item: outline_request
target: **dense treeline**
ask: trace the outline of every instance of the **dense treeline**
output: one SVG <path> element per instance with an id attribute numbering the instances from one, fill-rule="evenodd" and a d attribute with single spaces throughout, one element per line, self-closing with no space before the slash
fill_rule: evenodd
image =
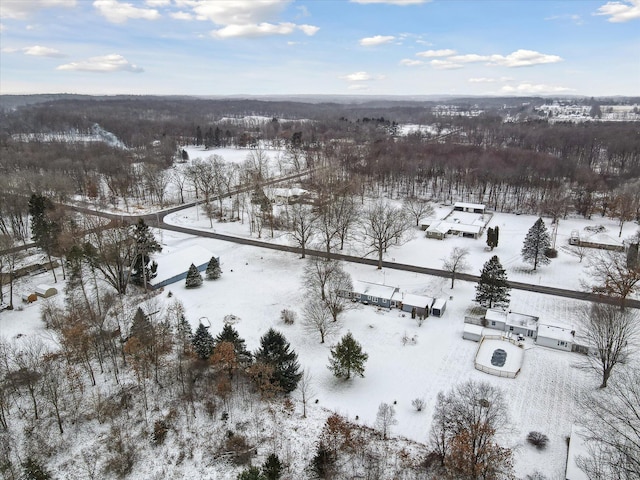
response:
<path id="1" fill-rule="evenodd" d="M 561 203 L 563 216 L 573 210 L 587 218 L 597 212 L 615 217 L 623 195 L 633 200 L 623 208 L 628 221 L 638 217 L 638 186 L 636 180 L 640 175 L 640 135 L 635 122 L 550 123 L 544 120 L 525 120 L 532 107 L 548 101 L 539 98 L 503 100 L 502 107 L 490 99 L 463 99 L 452 102 L 451 109 L 437 107 L 436 102 L 373 100 L 352 103 L 273 101 L 250 99 L 202 99 L 186 97 L 120 97 L 67 97 L 24 106 L 0 113 L 0 165 L 4 190 L 30 193 L 42 191 L 63 200 L 71 195 L 96 196 L 96 185 L 103 200 L 115 204 L 118 199 L 165 198 L 160 190 L 168 185 L 167 175 L 158 174 L 180 158 L 179 146 L 190 144 L 218 147 L 287 149 L 293 158 L 304 157 L 306 166 L 330 165 L 343 176 L 358 184 L 361 194 L 367 190 L 400 196 L 419 195 L 435 201 L 474 201 L 486 203 L 495 210 L 552 214 L 557 219 Z M 97 127 L 116 136 L 125 146 L 97 142 L 77 143 L 54 141 L 44 135 L 65 132 L 89 133 Z M 402 123 L 429 125 L 429 129 L 417 130 L 403 136 L 398 125 Z M 504 121 L 515 112 L 525 121 Z M 18 135 L 41 134 L 26 141 Z"/>

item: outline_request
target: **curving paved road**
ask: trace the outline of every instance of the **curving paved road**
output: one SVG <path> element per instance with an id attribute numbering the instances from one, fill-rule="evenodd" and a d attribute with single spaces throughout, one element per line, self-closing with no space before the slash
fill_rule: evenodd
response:
<path id="1" fill-rule="evenodd" d="M 196 201 L 149 214 L 133 216 L 100 212 L 88 208 L 68 205 L 70 209 L 88 214 L 101 216 L 109 219 L 113 222 L 121 221 L 136 222 L 142 218 L 148 225 L 163 229 L 191 235 L 204 237 L 256 247 L 282 251 L 302 255 L 302 248 L 277 244 L 194 229 L 171 225 L 164 222 L 166 215 L 197 205 L 200 201 Z M 619 304 L 618 299 L 592 293 L 539 285 L 510 281 L 509 285 L 513 289 L 580 300 L 613 304 Z M 386 261 L 382 261 L 383 268 L 399 270 L 440 277 L 451 278 L 451 273 L 444 270 Z M 327 254 L 323 251 L 304 249 L 307 255 L 327 257 L 348 262 L 377 266 L 377 259 L 366 258 L 336 253 Z M 309 170 L 296 174 L 265 181 L 263 185 L 276 184 L 283 181 L 299 178 L 308 175 Z M 457 280 L 473 282 L 478 282 L 480 276 L 460 273 L 455 276 Z M 255 188 L 255 185 L 245 185 L 224 196 L 229 196 Z M 624 302 L 627 307 L 640 309 L 640 300 L 628 299 Z M 213 201 L 218 199 L 214 196 Z"/>

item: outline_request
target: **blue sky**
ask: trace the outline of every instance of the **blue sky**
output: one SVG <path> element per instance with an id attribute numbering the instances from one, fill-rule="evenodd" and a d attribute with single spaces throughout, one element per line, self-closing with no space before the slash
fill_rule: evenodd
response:
<path id="1" fill-rule="evenodd" d="M 0 0 L 0 93 L 171 94 L 212 95 L 362 94 L 373 95 L 640 95 L 640 0 L 529 0 L 152 0 Z"/>

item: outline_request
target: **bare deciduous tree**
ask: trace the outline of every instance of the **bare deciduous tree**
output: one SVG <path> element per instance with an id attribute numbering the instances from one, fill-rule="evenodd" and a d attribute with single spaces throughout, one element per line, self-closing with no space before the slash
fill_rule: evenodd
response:
<path id="1" fill-rule="evenodd" d="M 605 388 L 613 369 L 616 365 L 626 363 L 637 349 L 640 331 L 638 324 L 639 320 L 636 314 L 628 310 L 623 310 L 614 305 L 595 303 L 579 312 L 584 330 L 583 333 L 589 345 L 596 351 L 586 356 L 586 360 L 590 367 L 597 371 L 602 379 L 600 388 Z"/>
<path id="2" fill-rule="evenodd" d="M 454 478 L 499 478 L 510 473 L 512 468 L 512 453 L 510 449 L 501 447 L 495 443 L 495 436 L 499 428 L 508 425 L 507 405 L 501 390 L 486 382 L 468 381 L 455 387 L 447 394 L 440 392 L 437 398 L 430 435 L 430 443 L 433 450 L 440 458 L 445 472 Z"/>
<path id="3" fill-rule="evenodd" d="M 417 226 L 419 226 L 420 219 L 434 215 L 435 211 L 432 205 L 428 200 L 414 196 L 410 196 L 403 201 L 403 206 L 406 210 L 415 220 Z"/>
<path id="4" fill-rule="evenodd" d="M 311 292 L 315 294 L 319 294 L 322 301 L 326 299 L 327 284 L 332 275 L 334 275 L 336 271 L 342 269 L 337 261 L 320 257 L 314 256 L 309 258 L 304 270 L 304 277 L 303 281 L 306 288 Z"/>
<path id="5" fill-rule="evenodd" d="M 317 217 L 306 205 L 294 204 L 289 211 L 289 235 L 293 240 L 297 246 L 301 247 L 301 258 L 306 258 L 306 247 L 308 243 L 313 237 L 316 227 Z"/>
<path id="6" fill-rule="evenodd" d="M 398 423 L 396 419 L 395 409 L 393 406 L 383 402 L 379 406 L 378 411 L 376 417 L 376 427 L 379 429 L 383 436 L 383 439 L 387 439 L 390 433 L 392 426 Z"/>
<path id="7" fill-rule="evenodd" d="M 607 251 L 608 252 L 600 252 L 592 257 L 586 270 L 593 282 L 590 288 L 594 293 L 602 294 L 611 297 L 617 298 L 622 306 L 624 306 L 626 298 L 637 290 L 640 279 L 640 266 L 636 265 L 631 268 L 627 263 L 626 257 L 623 253 Z"/>
<path id="8" fill-rule="evenodd" d="M 466 259 L 469 254 L 469 250 L 466 248 L 454 247 L 449 256 L 443 259 L 443 269 L 451 274 L 451 289 L 453 289 L 456 275 L 463 272 L 468 271 L 470 267 L 466 260 Z"/>
<path id="9" fill-rule="evenodd" d="M 364 211 L 362 219 L 362 232 L 364 236 L 364 242 L 370 249 L 368 253 L 377 253 L 378 257 L 378 269 L 382 269 L 383 255 L 391 244 L 402 245 L 407 239 L 407 234 L 409 227 L 409 222 L 405 211 L 400 208 L 395 208 L 383 200 L 379 200 L 369 205 Z"/>
<path id="10" fill-rule="evenodd" d="M 618 479 L 629 480 L 640 478 L 640 370 L 636 367 L 620 371 L 606 390 L 591 391 L 577 398 L 580 411 L 578 416 L 585 435 L 588 454 L 578 458 L 578 465 L 591 479 L 598 480 Z"/>
<path id="11" fill-rule="evenodd" d="M 303 323 L 305 330 L 311 333 L 320 333 L 320 343 L 324 343 L 326 337 L 338 332 L 340 330 L 341 326 L 339 322 L 333 321 L 331 313 L 325 302 L 319 299 L 313 299 L 305 303 L 303 315 Z"/>
<path id="12" fill-rule="evenodd" d="M 307 406 L 310 398 L 315 395 L 315 391 L 313 387 L 313 379 L 311 374 L 309 370 L 305 369 L 303 374 L 298 384 L 298 390 L 303 408 L 303 418 L 306 418 Z"/>

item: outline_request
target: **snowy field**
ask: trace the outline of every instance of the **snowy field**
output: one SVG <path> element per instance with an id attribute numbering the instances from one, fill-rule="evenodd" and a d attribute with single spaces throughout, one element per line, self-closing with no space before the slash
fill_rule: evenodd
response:
<path id="1" fill-rule="evenodd" d="M 391 433 L 421 442 L 426 442 L 437 393 L 469 379 L 487 381 L 502 388 L 510 406 L 510 425 L 503 443 L 515 448 L 516 472 L 520 478 L 539 470 L 550 479 L 564 478 L 568 436 L 575 418 L 574 398 L 585 388 L 597 388 L 598 380 L 577 366 L 582 356 L 536 346 L 527 338 L 525 360 L 517 379 L 499 378 L 473 369 L 478 343 L 462 340 L 463 318 L 473 306 L 474 284 L 457 281 L 454 289 L 450 290 L 450 280 L 389 269 L 378 270 L 370 266 L 349 264 L 344 267 L 356 279 L 398 286 L 406 292 L 448 298 L 448 306 L 443 318 L 429 317 L 422 326 L 397 310 L 386 311 L 366 306 L 344 313 L 341 333 L 320 344 L 318 336 L 304 330 L 299 318 L 306 298 L 302 285 L 303 260 L 294 255 L 164 231 L 158 234 L 166 254 L 194 245 L 200 245 L 220 256 L 224 276 L 219 281 L 207 282 L 199 289 L 187 290 L 182 282 L 168 286 L 159 298 L 166 299 L 169 291 L 184 303 L 189 321 L 195 329 L 199 321 L 210 322 L 213 334 L 221 331 L 225 315 L 232 314 L 240 319 L 234 325 L 251 350 L 258 348 L 260 336 L 272 326 L 282 331 L 298 354 L 301 365 L 311 373 L 318 403 L 310 406 L 312 410 L 330 409 L 362 424 L 373 425 L 379 403 L 396 403 L 398 423 Z M 462 239 L 428 240 L 420 235 L 402 247 L 388 251 L 389 260 L 439 267 L 443 258 L 455 245 L 469 247 L 473 274 L 494 253 L 504 257 L 509 278 L 568 287 L 577 287 L 582 266 L 577 259 L 560 248 L 560 257 L 534 275 L 527 272 L 518 255 L 524 233 L 536 218 L 496 214 L 493 220 L 501 226 L 501 244 L 493 253 L 485 252 L 483 240 Z M 356 378 L 346 382 L 336 380 L 327 368 L 330 345 L 350 330 L 369 355 L 364 378 Z M 556 319 L 571 323 L 581 302 L 512 290 L 511 307 L 513 311 L 539 316 L 541 320 Z M 38 302 L 19 311 L 0 313 L 0 335 L 9 339 L 22 335 L 48 337 L 39 320 Z M 550 440 L 548 449 L 540 453 L 525 442 L 526 435 L 533 430 L 545 433 Z M 248 225 L 237 223 L 214 224 L 214 231 L 248 236 Z M 27 291 L 33 284 L 53 282 L 51 274 L 42 274 L 18 282 L 17 291 Z M 285 308 L 298 312 L 298 321 L 289 327 L 280 321 L 280 311 Z M 197 224 L 193 210 L 176 214 L 175 223 Z M 581 219 L 561 222 L 561 233 L 585 223 Z M 417 413 L 410 402 L 419 396 L 426 400 L 425 411 Z M 306 452 L 315 438 L 301 436 Z M 403 336 L 416 337 L 416 343 L 403 345 Z M 199 228 L 210 230 L 201 216 Z M 157 260 L 162 270 L 162 253 Z"/>

